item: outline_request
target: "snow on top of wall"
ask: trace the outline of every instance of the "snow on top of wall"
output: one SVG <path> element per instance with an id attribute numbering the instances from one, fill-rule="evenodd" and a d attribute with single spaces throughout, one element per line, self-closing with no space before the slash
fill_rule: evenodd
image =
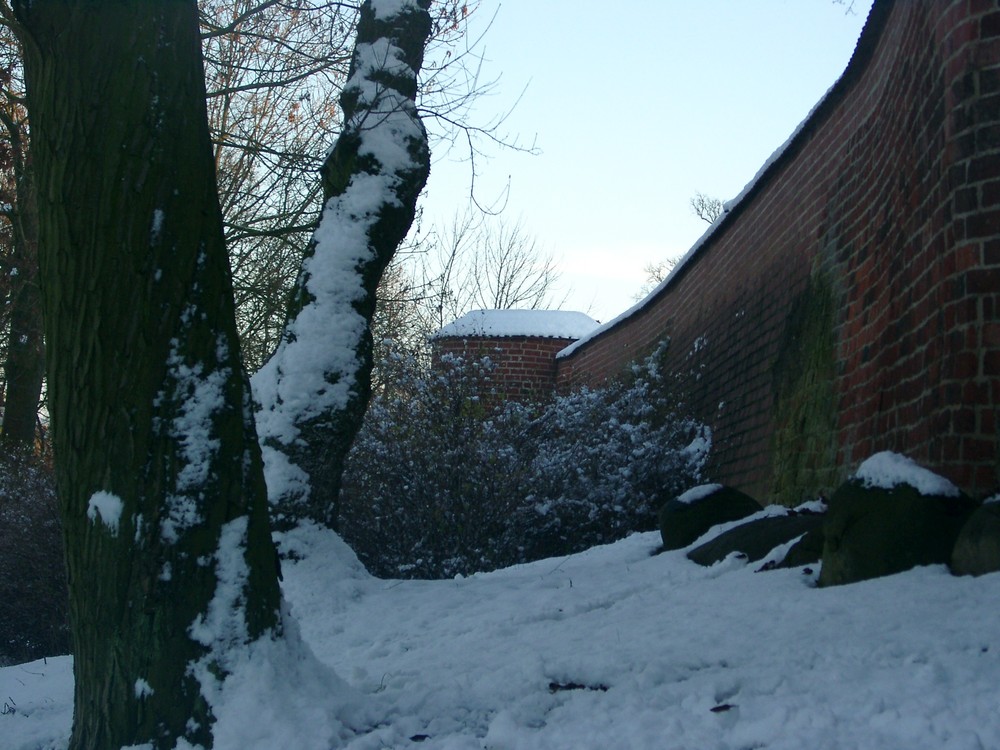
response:
<path id="1" fill-rule="evenodd" d="M 600 325 L 596 320 L 581 312 L 554 310 L 474 310 L 464 315 L 452 323 L 441 328 L 432 338 L 480 336 L 503 337 L 527 336 L 532 337 L 578 339 L 591 333 Z"/>
<path id="2" fill-rule="evenodd" d="M 853 477 L 863 483 L 865 487 L 873 487 L 890 490 L 899 485 L 906 484 L 916 489 L 921 495 L 934 496 L 957 497 L 960 493 L 959 489 L 948 480 L 918 465 L 915 461 L 901 454 L 886 451 L 875 454 L 862 463 Z"/>
<path id="3" fill-rule="evenodd" d="M 676 264 L 667 276 L 645 297 L 621 314 L 557 353 L 557 358 L 567 357 L 584 344 L 646 308 L 662 291 L 673 283 L 688 263 L 692 260 L 727 221 L 730 215 L 755 188 L 758 184 L 788 149 L 843 78 L 843 73 L 813 107 L 788 138 L 766 160 L 754 176 L 736 197 L 724 203 L 722 213 Z"/>

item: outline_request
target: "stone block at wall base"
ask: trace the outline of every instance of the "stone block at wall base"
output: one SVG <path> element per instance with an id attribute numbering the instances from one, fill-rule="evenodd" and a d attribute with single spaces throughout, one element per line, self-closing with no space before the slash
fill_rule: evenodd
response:
<path id="1" fill-rule="evenodd" d="M 889 489 L 867 486 L 859 479 L 851 479 L 839 487 L 830 500 L 824 531 L 824 544 L 819 586 L 826 586 L 850 583 L 898 573 L 920 565 L 949 564 L 959 532 L 976 507 L 976 503 L 964 495 L 954 496 L 924 495 L 910 485 L 901 484 Z"/>
<path id="2" fill-rule="evenodd" d="M 992 502 L 983 505 L 973 512 L 960 531 L 954 546 L 951 561 L 951 571 L 957 575 L 980 575 L 1000 571 L 1000 502 Z"/>

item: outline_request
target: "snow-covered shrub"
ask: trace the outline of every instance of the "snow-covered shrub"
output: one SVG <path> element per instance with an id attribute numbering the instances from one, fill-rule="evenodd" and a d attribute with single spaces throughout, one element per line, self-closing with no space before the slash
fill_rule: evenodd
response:
<path id="1" fill-rule="evenodd" d="M 340 532 L 370 570 L 380 576 L 443 577 L 502 566 L 509 561 L 511 523 L 526 465 L 512 436 L 528 427 L 525 411 L 512 405 L 497 411 L 481 398 L 489 392 L 493 364 L 487 359 L 468 364 L 456 359 L 446 359 L 438 369 L 424 375 L 410 359 L 404 357 L 393 364 L 395 378 L 392 390 L 373 399 L 347 462 L 341 498 Z"/>
<path id="2" fill-rule="evenodd" d="M 528 405 L 494 399 L 493 366 L 489 359 L 447 359 L 427 374 L 397 358 L 392 367 L 398 374 L 393 390 L 374 399 L 348 460 L 341 499 L 340 532 L 373 574 L 389 577 L 449 577 L 572 552 L 619 539 L 632 531 L 655 529 L 657 509 L 661 503 L 699 481 L 708 445 L 705 431 L 685 415 L 672 379 L 661 372 L 662 348 L 620 382 L 599 390 L 585 390 L 554 397 L 547 403 Z"/>
<path id="3" fill-rule="evenodd" d="M 531 558 L 549 556 L 616 540 L 631 532 L 656 529 L 659 507 L 699 481 L 710 443 L 708 430 L 686 415 L 676 378 L 661 367 L 668 345 L 666 341 L 642 363 L 634 364 L 622 379 L 601 389 L 584 389 L 556 398 L 536 422 L 536 450 L 532 464 L 530 490 L 521 511 L 534 516 L 528 536 L 533 544 L 527 551 Z"/>
<path id="4" fill-rule="evenodd" d="M 69 652 L 68 599 L 62 542 L 53 477 L 50 468 L 31 457 L 18 452 L 2 450 L 0 454 L 0 666 Z"/>

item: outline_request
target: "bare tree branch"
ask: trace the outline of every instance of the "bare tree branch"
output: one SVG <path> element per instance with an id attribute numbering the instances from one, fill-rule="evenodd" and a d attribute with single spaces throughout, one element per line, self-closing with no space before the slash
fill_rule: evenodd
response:
<path id="1" fill-rule="evenodd" d="M 707 195 L 699 191 L 690 200 L 690 205 L 694 214 L 707 223 L 712 224 L 721 217 L 724 212 L 724 202 L 718 199 Z"/>

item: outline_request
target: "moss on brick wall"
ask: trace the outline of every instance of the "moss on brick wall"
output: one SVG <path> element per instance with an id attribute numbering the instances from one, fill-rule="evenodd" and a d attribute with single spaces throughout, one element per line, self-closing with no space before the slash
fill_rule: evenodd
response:
<path id="1" fill-rule="evenodd" d="M 996 327 L 1000 301 L 1000 18 L 996 3 L 961 0 L 877 1 L 848 68 L 805 125 L 666 284 L 635 309 L 558 361 L 560 386 L 602 383 L 666 333 L 675 339 L 671 369 L 689 368 L 686 352 L 694 341 L 708 339 L 689 401 L 715 430 L 709 476 L 765 500 L 792 503 L 836 484 L 832 451 L 835 413 L 837 454 L 844 475 L 876 451 L 900 451 L 974 495 L 994 494 L 1000 474 L 1000 333 Z M 809 280 L 817 265 L 823 268 L 836 300 L 832 317 L 822 279 Z M 831 339 L 836 320 L 836 350 Z"/>
<path id="2" fill-rule="evenodd" d="M 775 427 L 772 439 L 773 479 L 771 502 L 793 506 L 820 493 L 831 491 L 838 481 L 836 420 L 837 406 L 834 385 L 836 363 L 835 308 L 833 289 L 823 274 L 814 271 L 806 288 L 794 302 L 773 368 Z"/>

